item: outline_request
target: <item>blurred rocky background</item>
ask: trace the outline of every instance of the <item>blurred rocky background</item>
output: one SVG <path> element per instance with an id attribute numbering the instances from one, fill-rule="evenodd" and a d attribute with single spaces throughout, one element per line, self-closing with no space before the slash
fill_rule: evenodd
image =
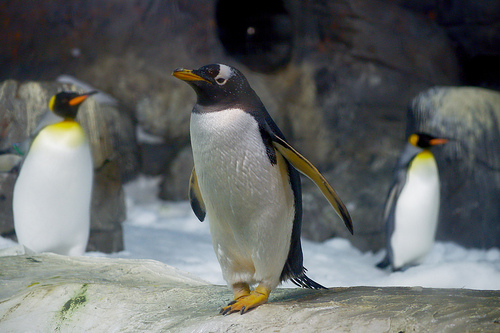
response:
<path id="1" fill-rule="evenodd" d="M 311 182 L 304 180 L 304 237 L 318 241 L 337 236 L 346 237 L 362 250 L 377 250 L 384 245 L 383 205 L 397 157 L 404 144 L 408 106 L 414 97 L 432 87 L 474 85 L 496 90 L 500 89 L 500 3 L 496 0 L 312 0 L 231 1 L 227 0 L 100 0 L 89 1 L 61 0 L 29 2 L 5 0 L 0 3 L 0 80 L 17 87 L 11 95 L 14 102 L 23 98 L 19 92 L 25 81 L 53 81 L 62 74 L 69 74 L 111 95 L 119 101 L 117 106 L 95 119 L 107 142 L 112 142 L 112 152 L 104 160 L 114 162 L 96 166 L 106 176 L 121 184 L 140 174 L 164 176 L 159 195 L 164 200 L 185 200 L 192 163 L 189 141 L 189 119 L 195 96 L 188 86 L 170 76 L 176 67 L 195 68 L 218 61 L 237 67 L 243 72 L 291 143 L 319 168 L 336 189 L 350 211 L 354 222 L 355 236 L 350 236 Z M 120 223 L 123 219 L 123 203 L 115 196 L 105 194 L 112 189 L 105 185 L 97 185 L 102 191 L 96 200 L 101 207 L 92 211 Z M 3 115 L 12 110 L 26 111 L 1 103 L 1 146 L 9 145 L 11 127 L 27 125 L 15 117 Z M 448 233 L 439 233 L 439 237 L 469 246 L 500 246 L 500 237 L 494 244 L 481 241 L 466 241 L 469 230 L 465 228 Z M 7 222 L 9 193 L 16 175 L 0 175 L 2 220 Z M 464 208 L 465 213 L 453 215 L 463 226 L 467 222 L 500 226 L 500 221 L 469 213 Z M 12 233 L 12 228 L 2 227 L 2 234 Z M 452 165 L 440 172 L 453 172 Z"/>

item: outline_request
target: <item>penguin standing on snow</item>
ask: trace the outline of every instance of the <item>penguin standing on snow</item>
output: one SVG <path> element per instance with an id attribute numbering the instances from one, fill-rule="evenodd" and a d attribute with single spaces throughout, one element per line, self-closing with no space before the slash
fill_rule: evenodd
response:
<path id="1" fill-rule="evenodd" d="M 88 97 L 95 92 L 80 94 L 73 92 L 60 92 L 50 99 L 49 108 L 55 115 L 62 117 L 62 121 L 44 127 L 35 137 L 22 166 L 14 188 L 13 199 L 14 226 L 19 243 L 37 252 L 51 252 L 67 255 L 80 255 L 84 253 L 88 242 L 90 223 L 90 209 L 93 174 L 93 165 L 90 147 L 84 131 L 75 120 L 79 105 Z"/>
<path id="2" fill-rule="evenodd" d="M 192 172 L 189 192 L 191 205 L 197 217 L 202 221 L 208 217 L 213 246 L 225 279 L 234 292 L 234 300 L 221 310 L 222 315 L 237 312 L 242 314 L 266 302 L 270 293 L 282 281 L 290 280 L 299 286 L 314 289 L 325 288 L 306 276 L 304 267 L 300 240 L 302 212 L 300 177 L 297 169 L 314 181 L 352 233 L 353 228 L 349 213 L 333 189 L 313 165 L 290 146 L 262 103 L 241 72 L 226 65 L 214 64 L 202 67 L 197 70 L 178 69 L 173 72 L 174 77 L 187 82 L 197 93 L 197 102 L 192 111 L 190 124 L 191 142 L 195 166 Z M 252 292 L 250 285 L 259 284 Z"/>
<path id="3" fill-rule="evenodd" d="M 437 227 L 440 202 L 440 183 L 437 165 L 434 157 L 429 148 L 433 146 L 447 143 L 448 139 L 438 138 L 422 133 L 416 133 L 409 136 L 408 143 L 399 159 L 395 172 L 395 178 L 390 188 L 385 208 L 384 215 L 387 231 L 387 255 L 376 267 L 383 268 L 391 265 L 393 271 L 404 269 L 412 265 L 420 264 L 431 249 L 433 244 Z"/>

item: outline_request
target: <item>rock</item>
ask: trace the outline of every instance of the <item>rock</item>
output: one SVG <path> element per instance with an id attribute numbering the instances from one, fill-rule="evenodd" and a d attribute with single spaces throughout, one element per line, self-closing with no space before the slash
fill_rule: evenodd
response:
<path id="1" fill-rule="evenodd" d="M 215 16 L 217 27 L 217 35 L 226 53 L 239 62 L 243 63 L 252 71 L 268 73 L 278 70 L 291 61 L 294 49 L 294 22 L 286 7 L 290 5 L 290 1 L 275 1 L 265 2 L 246 1 L 236 2 L 229 0 L 218 0 L 215 5 Z"/>
<path id="2" fill-rule="evenodd" d="M 107 253 L 118 252 L 124 250 L 122 226 L 121 224 L 126 218 L 125 197 L 121 181 L 119 176 L 120 172 L 116 161 L 110 161 L 103 164 L 100 168 L 95 171 L 94 185 L 92 191 L 91 224 L 91 231 L 87 248 L 87 251 L 98 251 Z"/>
<path id="3" fill-rule="evenodd" d="M 159 196 L 161 198 L 167 198 L 171 200 L 185 200 L 188 187 L 189 182 L 194 163 L 191 148 L 192 147 L 188 146 L 179 151 L 167 170 L 167 178 L 161 182 Z"/>
<path id="4" fill-rule="evenodd" d="M 12 193 L 15 182 L 17 178 L 17 172 L 10 173 L 0 173 L 0 235 L 12 236 L 13 232 L 13 208 L 12 210 L 13 198 Z"/>
<path id="5" fill-rule="evenodd" d="M 436 2 L 436 11 L 438 23 L 443 26 L 452 39 L 460 44 L 461 49 L 471 58 L 478 56 L 496 55 L 497 59 L 500 53 L 500 31 L 498 25 L 500 17 L 500 3 L 493 1 L 451 0 L 446 3 L 442 3 Z"/>
<path id="6" fill-rule="evenodd" d="M 227 287 L 211 285 L 189 274 L 155 261 L 62 256 L 51 254 L 29 255 L 0 256 L 2 271 L 0 295 L 0 332 L 34 331 L 53 332 L 97 331 L 104 332 L 166 331 L 171 332 L 323 332 L 404 332 L 483 331 L 492 332 L 498 330 L 500 323 L 500 292 L 459 289 L 436 289 L 395 287 L 384 288 L 370 287 L 334 288 L 323 291 L 315 291 L 303 289 L 278 289 L 273 292 L 268 303 L 242 316 L 237 314 L 222 316 L 218 314 L 220 308 L 233 298 Z"/>
<path id="7" fill-rule="evenodd" d="M 500 19 L 500 2 L 496 1 L 453 0 L 443 1 L 394 0 L 399 4 L 420 14 L 435 22 L 444 30 L 455 45 L 461 65 L 462 81 L 464 85 L 479 86 L 486 88 L 499 90 L 500 86 L 500 68 L 498 64 L 500 57 L 500 31 L 498 23 Z"/>
<path id="8" fill-rule="evenodd" d="M 186 145 L 189 131 L 189 123 L 191 107 L 188 101 L 195 103 L 195 97 L 188 91 L 173 84 L 170 84 L 165 87 L 165 93 L 142 99 L 137 103 L 136 110 L 137 119 L 139 124 L 145 132 L 164 138 L 168 142 L 176 142 L 181 141 L 180 144 Z"/>
<path id="9" fill-rule="evenodd" d="M 467 247 L 487 248 L 500 246 L 500 93 L 482 88 L 466 87 L 436 87 L 420 94 L 414 99 L 408 112 L 407 135 L 416 131 L 424 131 L 440 137 L 447 137 L 453 141 L 434 150 L 441 180 L 441 205 L 439 223 L 436 237 L 440 240 L 452 241 Z"/>
<path id="10" fill-rule="evenodd" d="M 132 173 L 138 162 L 133 128 L 131 120 L 119 112 L 117 108 L 109 105 L 99 105 L 93 98 L 89 98 L 81 107 L 77 118 L 87 133 L 91 146 L 95 172 L 94 177 L 93 196 L 91 212 L 91 232 L 89 244 L 89 249 L 107 252 L 119 251 L 123 249 L 121 225 L 125 218 L 125 203 L 122 187 L 122 178 Z M 76 90 L 75 86 L 51 82 L 29 82 L 21 83 L 10 79 L 0 84 L 0 109 L 7 111 L 0 113 L 0 124 L 8 124 L 2 132 L 3 139 L 0 143 L 0 150 L 26 140 L 36 127 L 40 119 L 48 109 L 48 102 L 51 96 L 61 90 Z M 6 175 L 2 175 L 0 187 L 4 197 L 0 205 L 11 205 L 13 189 L 18 172 L 14 170 Z M 0 231 L 4 236 L 13 234 L 12 208 L 9 207 L 1 212 L 6 215 L 0 224 Z"/>

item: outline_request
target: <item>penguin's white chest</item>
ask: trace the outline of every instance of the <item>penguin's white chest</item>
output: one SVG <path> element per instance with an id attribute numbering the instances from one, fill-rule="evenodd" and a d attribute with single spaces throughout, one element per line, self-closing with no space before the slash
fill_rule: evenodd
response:
<path id="1" fill-rule="evenodd" d="M 279 282 L 279 278 L 288 254 L 294 217 L 294 202 L 285 162 L 281 155 L 277 154 L 277 163 L 273 165 L 268 156 L 255 118 L 238 108 L 224 111 L 207 113 L 193 113 L 191 117 L 191 141 L 195 166 L 201 193 L 206 207 L 214 249 L 222 268 L 223 274 L 228 283 L 265 281 L 274 288 Z"/>
<path id="2" fill-rule="evenodd" d="M 60 123 L 48 126 L 37 135 L 25 160 L 15 185 L 13 197 L 14 225 L 19 242 L 31 249 L 38 252 L 48 251 L 62 254 L 79 255 L 84 253 L 88 239 L 90 224 L 90 209 L 93 169 L 90 147 L 81 128 L 76 122 L 69 124 Z"/>
<path id="3" fill-rule="evenodd" d="M 424 151 L 419 154 L 413 161 L 408 170 L 406 183 L 398 199 L 395 210 L 395 227 L 394 232 L 391 238 L 391 243 L 393 254 L 393 263 L 394 267 L 399 268 L 409 264 L 414 264 L 421 263 L 434 244 L 434 240 L 437 227 L 440 202 L 440 184 L 437 166 L 434 158 L 430 152 Z"/>

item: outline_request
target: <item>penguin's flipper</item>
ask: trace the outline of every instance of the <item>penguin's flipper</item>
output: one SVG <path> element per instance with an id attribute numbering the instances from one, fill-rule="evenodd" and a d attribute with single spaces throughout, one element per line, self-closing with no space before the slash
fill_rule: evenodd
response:
<path id="1" fill-rule="evenodd" d="M 191 206 L 193 211 L 197 217 L 200 221 L 204 221 L 206 215 L 206 211 L 205 206 L 198 183 L 195 168 L 193 168 L 190 179 L 189 192 L 189 197 Z"/>
<path id="2" fill-rule="evenodd" d="M 345 206 L 335 191 L 312 163 L 311 163 L 284 140 L 277 136 L 273 136 L 273 145 L 283 157 L 291 163 L 295 168 L 314 182 L 335 210 L 339 216 L 344 222 L 349 231 L 353 234 L 353 225 L 349 214 Z"/>
<path id="3" fill-rule="evenodd" d="M 423 149 L 413 146 L 412 144 L 408 143 L 404 148 L 398 160 L 395 168 L 393 172 L 393 179 L 390 185 L 385 204 L 383 216 L 383 220 L 385 224 L 386 232 L 386 247 L 387 253 L 385 258 L 375 266 L 379 268 L 385 268 L 392 264 L 393 253 L 392 252 L 391 239 L 395 229 L 395 212 L 397 201 L 406 183 L 407 177 L 407 170 L 409 165 L 413 159 Z"/>
<path id="4" fill-rule="evenodd" d="M 402 169 L 397 172 L 395 179 L 391 185 L 386 201 L 384 209 L 383 220 L 385 224 L 386 232 L 386 250 L 387 252 L 385 257 L 383 260 L 376 264 L 376 267 L 383 269 L 387 267 L 392 264 L 392 258 L 393 256 L 392 251 L 391 240 L 395 227 L 395 210 L 398 197 L 404 186 L 405 179 L 406 175 L 406 171 Z"/>

